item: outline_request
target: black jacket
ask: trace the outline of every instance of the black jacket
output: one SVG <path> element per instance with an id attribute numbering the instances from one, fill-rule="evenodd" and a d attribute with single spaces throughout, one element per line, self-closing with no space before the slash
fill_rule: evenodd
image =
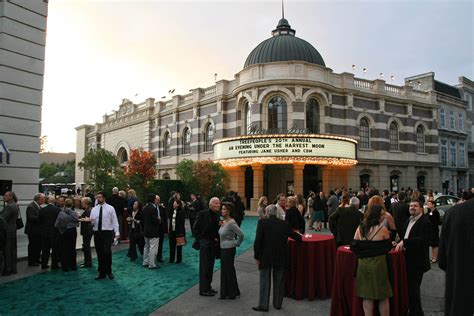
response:
<path id="1" fill-rule="evenodd" d="M 193 230 L 195 237 L 199 240 L 203 239 L 213 241 L 219 238 L 218 232 L 220 227 L 219 224 L 219 214 L 212 211 L 209 208 L 198 213 L 195 224 L 194 225 Z"/>
<path id="2" fill-rule="evenodd" d="M 291 230 L 290 225 L 284 220 L 279 219 L 273 215 L 268 218 L 262 219 L 258 221 L 255 241 L 254 246 L 254 258 L 260 261 L 259 269 L 269 268 L 273 266 L 278 267 L 288 268 L 289 259 L 288 240 L 289 236 L 297 241 L 301 241 L 301 235 L 298 234 Z"/>
<path id="3" fill-rule="evenodd" d="M 407 203 L 403 202 L 396 202 L 392 204 L 391 205 L 391 211 L 397 231 L 401 239 L 402 238 L 403 238 L 405 231 L 405 224 L 408 219 L 409 219 L 410 215 L 409 210 L 409 206 Z"/>
<path id="4" fill-rule="evenodd" d="M 144 231 L 144 237 L 149 238 L 157 238 L 159 237 L 160 227 L 160 221 L 158 218 L 158 211 L 153 203 L 149 203 L 143 208 L 142 213 L 142 219 Z"/>
<path id="5" fill-rule="evenodd" d="M 93 230 L 92 223 L 88 222 L 81 222 L 80 225 L 80 234 L 84 236 L 89 236 L 93 235 Z M 81 214 L 80 218 L 90 217 L 90 215 L 92 208 L 91 208 L 87 210 L 86 210 Z"/>
<path id="6" fill-rule="evenodd" d="M 415 273 L 424 273 L 430 269 L 429 248 L 431 237 L 432 227 L 427 215 L 422 215 L 413 226 L 408 237 L 403 239 L 405 250 L 406 248 L 405 256 L 407 269 Z M 408 220 L 404 226 L 404 232 L 406 231 L 409 223 Z"/>
<path id="7" fill-rule="evenodd" d="M 189 218 L 196 218 L 198 213 L 202 210 L 203 210 L 203 204 L 201 200 L 199 199 L 195 199 L 197 200 L 192 201 L 189 207 Z"/>
<path id="8" fill-rule="evenodd" d="M 126 199 L 117 194 L 114 194 L 112 195 L 106 199 L 106 203 L 114 207 L 115 211 L 117 216 L 123 216 L 124 209 L 127 208 L 127 203 Z"/>
<path id="9" fill-rule="evenodd" d="M 175 230 L 174 230 L 177 235 L 185 235 L 185 216 L 184 211 L 182 208 L 178 207 L 175 222 Z M 169 215 L 169 232 L 173 231 L 172 230 L 172 226 L 173 216 L 174 210 L 171 210 L 171 212 Z"/>
<path id="10" fill-rule="evenodd" d="M 305 230 L 305 222 L 303 217 L 299 211 L 296 207 L 292 207 L 287 210 L 286 214 L 285 219 L 289 224 L 291 229 L 296 230 L 303 234 Z"/>
<path id="11" fill-rule="evenodd" d="M 42 234 L 41 233 L 41 226 L 39 220 L 40 207 L 34 202 L 31 202 L 28 206 L 26 210 L 26 217 L 25 234 L 38 235 Z"/>
<path id="12" fill-rule="evenodd" d="M 334 213 L 328 219 L 329 223 L 329 227 L 335 238 L 338 246 L 344 245 L 348 245 L 353 239 L 355 232 L 361 221 L 363 217 L 363 214 L 353 206 L 345 208 L 341 207 Z"/>
<path id="13" fill-rule="evenodd" d="M 57 217 L 61 210 L 60 208 L 52 204 L 48 204 L 48 205 L 41 209 L 39 213 L 39 220 L 41 227 L 41 235 L 45 237 L 54 237 L 54 236 L 56 232 L 55 224 Z"/>

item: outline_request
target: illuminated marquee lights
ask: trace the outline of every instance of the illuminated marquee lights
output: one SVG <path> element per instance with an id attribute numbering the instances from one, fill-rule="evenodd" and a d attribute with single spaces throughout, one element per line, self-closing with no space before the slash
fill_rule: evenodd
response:
<path id="1" fill-rule="evenodd" d="M 214 149 L 215 161 L 220 163 L 225 167 L 231 167 L 258 164 L 310 164 L 340 166 L 352 166 L 357 164 L 356 155 L 356 149 L 357 141 L 349 138 L 335 135 L 303 134 L 304 135 L 286 134 L 272 134 L 268 135 L 249 135 L 218 140 L 213 143 Z M 299 151 L 302 153 L 295 153 L 292 149 L 299 146 L 301 139 L 306 139 L 303 148 L 310 148 L 316 142 L 324 145 L 319 146 L 313 146 L 314 150 L 304 151 Z M 277 148 L 269 149 L 270 145 L 279 144 L 278 140 L 284 140 L 283 144 L 289 148 L 280 155 Z M 245 149 L 249 149 L 249 144 L 252 144 L 251 150 L 247 150 L 239 151 L 237 147 L 242 147 L 237 144 L 246 144 Z M 261 144 L 267 144 L 262 148 Z"/>

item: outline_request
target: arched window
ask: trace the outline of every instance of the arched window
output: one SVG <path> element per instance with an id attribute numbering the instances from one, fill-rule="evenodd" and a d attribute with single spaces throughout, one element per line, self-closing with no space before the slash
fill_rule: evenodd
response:
<path id="1" fill-rule="evenodd" d="M 398 151 L 399 149 L 399 132 L 397 124 L 394 122 L 393 121 L 390 125 L 389 133 L 390 141 L 390 150 L 394 151 Z"/>
<path id="2" fill-rule="evenodd" d="M 360 148 L 366 148 L 366 149 L 370 148 L 370 132 L 369 123 L 367 119 L 368 118 L 363 118 L 360 120 L 359 129 L 359 135 L 360 143 L 359 141 Z"/>
<path id="3" fill-rule="evenodd" d="M 166 158 L 166 156 L 170 156 L 171 144 L 171 136 L 169 132 L 166 132 L 163 139 L 163 154 Z"/>
<path id="4" fill-rule="evenodd" d="M 310 99 L 306 104 L 306 128 L 312 133 L 319 133 L 320 131 L 319 127 L 320 121 L 319 104 L 317 100 L 315 99 Z"/>
<path id="5" fill-rule="evenodd" d="M 273 96 L 268 103 L 268 129 L 287 129 L 287 104 L 283 97 L 279 96 Z"/>
<path id="6" fill-rule="evenodd" d="M 204 152 L 209 152 L 213 150 L 213 146 L 212 146 L 214 135 L 214 128 L 212 124 L 210 123 L 206 126 L 205 131 L 205 145 Z"/>
<path id="7" fill-rule="evenodd" d="M 360 174 L 360 187 L 361 189 L 365 189 L 370 186 L 370 175 L 366 173 L 362 173 L 364 174 Z"/>
<path id="8" fill-rule="evenodd" d="M 425 151 L 425 134 L 424 127 L 421 125 L 419 125 L 416 130 L 416 136 L 417 152 L 424 153 Z"/>
<path id="9" fill-rule="evenodd" d="M 245 127 L 245 134 L 248 134 L 250 131 L 252 123 L 252 111 L 251 107 L 247 101 L 245 104 L 244 111 L 245 109 L 245 117 L 244 121 Z"/>
<path id="10" fill-rule="evenodd" d="M 120 148 L 117 154 L 118 160 L 120 164 L 126 163 L 128 160 L 128 155 L 126 149 L 122 147 L 123 148 Z"/>
<path id="11" fill-rule="evenodd" d="M 183 154 L 189 154 L 190 152 L 191 136 L 191 132 L 189 128 L 185 128 L 183 132 L 183 150 Z"/>

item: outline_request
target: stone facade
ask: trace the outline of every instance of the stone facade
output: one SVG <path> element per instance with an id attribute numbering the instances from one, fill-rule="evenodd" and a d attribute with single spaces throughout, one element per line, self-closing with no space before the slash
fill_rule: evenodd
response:
<path id="1" fill-rule="evenodd" d="M 459 77 L 459 85 L 456 86 L 461 90 L 463 100 L 466 102 L 466 131 L 468 136 L 467 139 L 468 164 L 469 168 L 469 172 L 468 177 L 469 181 L 468 188 L 474 188 L 474 109 L 473 105 L 474 99 L 474 82 L 465 77 Z"/>
<path id="2" fill-rule="evenodd" d="M 8 148 L 10 152 L 10 164 L 0 164 L 0 180 L 12 181 L 12 190 L 17 194 L 22 212 L 38 190 L 40 160 L 39 156 L 40 144 L 42 98 L 48 4 L 46 0 L 30 1 L 12 0 L 8 1 L 0 1 L 0 137 Z"/>
<path id="3" fill-rule="evenodd" d="M 358 140 L 357 158 L 358 164 L 354 166 L 339 166 L 299 164 L 254 164 L 228 168 L 232 180 L 231 189 L 253 202 L 262 194 L 268 194 L 272 200 L 278 192 L 308 193 L 308 189 L 325 190 L 343 186 L 356 190 L 365 185 L 396 191 L 408 187 L 441 191 L 445 170 L 440 168 L 440 146 L 439 111 L 440 106 L 454 109 L 466 118 L 465 101 L 434 90 L 434 74 L 422 80 L 426 75 L 415 76 L 421 84 L 413 85 L 413 80 L 407 79 L 403 86 L 391 85 L 382 80 L 367 80 L 354 77 L 351 73 L 335 73 L 326 66 L 300 60 L 290 60 L 247 65 L 233 80 L 220 80 L 212 87 L 191 89 L 189 94 L 173 96 L 170 100 L 155 102 L 152 98 L 136 105 L 125 99 L 118 111 L 104 116 L 103 122 L 92 126 L 77 127 L 78 147 L 76 161 L 80 162 L 87 148 L 102 147 L 123 158 L 123 153 L 138 147 L 151 150 L 157 157 L 158 178 L 176 178 L 174 170 L 176 164 L 185 159 L 197 160 L 214 158 L 212 142 L 227 138 L 245 135 L 252 129 L 306 129 L 314 134 L 339 135 Z M 465 128 L 454 131 L 457 143 L 465 140 Z M 76 182 L 83 182 L 84 175 L 77 170 Z"/>

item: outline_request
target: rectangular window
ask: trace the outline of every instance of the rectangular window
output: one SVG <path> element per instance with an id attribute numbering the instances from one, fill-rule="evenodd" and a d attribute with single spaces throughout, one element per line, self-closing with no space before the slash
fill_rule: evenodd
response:
<path id="1" fill-rule="evenodd" d="M 465 145 L 464 143 L 460 143 L 458 144 L 459 148 L 459 154 L 458 152 L 459 158 L 459 167 L 465 167 Z"/>
<path id="2" fill-rule="evenodd" d="M 440 109 L 439 118 L 440 122 L 440 126 L 441 128 L 445 128 L 446 126 L 445 110 L 444 109 Z"/>
<path id="3" fill-rule="evenodd" d="M 441 162 L 442 166 L 447 166 L 447 142 L 443 140 L 442 142 L 441 140 Z"/>
<path id="4" fill-rule="evenodd" d="M 455 121 L 454 112 L 452 111 L 450 111 L 450 128 L 453 129 L 455 128 Z"/>
<path id="5" fill-rule="evenodd" d="M 458 113 L 458 129 L 461 131 L 463 131 L 463 113 Z"/>
<path id="6" fill-rule="evenodd" d="M 450 142 L 451 163 L 450 166 L 452 167 L 456 167 L 457 165 L 457 157 L 456 142 Z"/>

